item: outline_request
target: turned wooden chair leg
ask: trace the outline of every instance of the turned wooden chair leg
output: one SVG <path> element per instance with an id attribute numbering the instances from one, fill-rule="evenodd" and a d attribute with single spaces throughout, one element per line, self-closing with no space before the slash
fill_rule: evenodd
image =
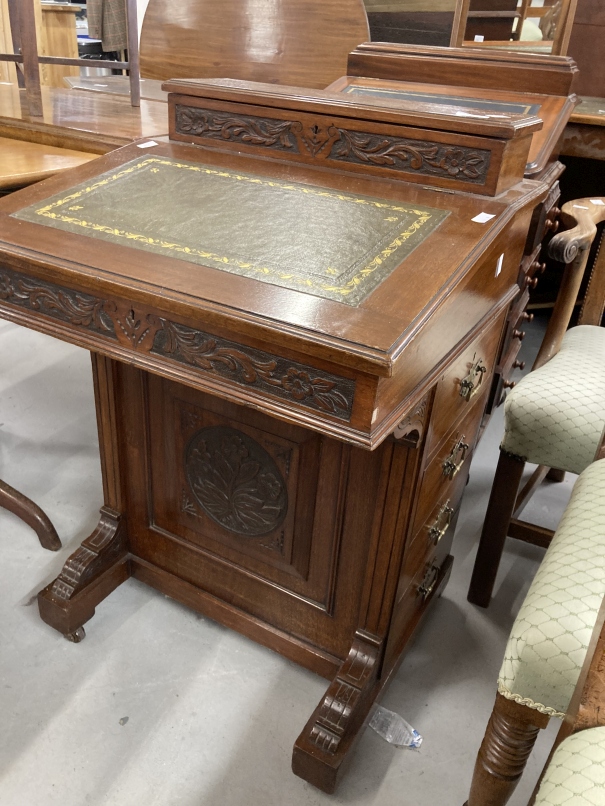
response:
<path id="1" fill-rule="evenodd" d="M 36 504 L 1 480 L 0 481 L 0 505 L 20 518 L 26 523 L 37 533 L 40 543 L 44 548 L 55 551 L 59 550 L 62 546 L 61 542 L 53 525 L 45 513 Z"/>
<path id="2" fill-rule="evenodd" d="M 547 474 L 546 479 L 553 482 L 560 483 L 565 480 L 566 473 L 564 470 L 560 470 L 555 468 L 551 468 Z"/>
<path id="3" fill-rule="evenodd" d="M 506 537 L 515 506 L 519 484 L 522 476 L 525 463 L 519 458 L 501 450 L 484 523 L 467 598 L 471 603 L 484 607 L 489 605 Z"/>
<path id="4" fill-rule="evenodd" d="M 476 762 L 470 793 L 466 806 L 504 806 L 510 798 L 525 768 L 527 760 L 534 746 L 539 730 L 545 728 L 549 721 L 549 717 L 537 711 L 507 699 L 498 693 L 496 700 Z"/>

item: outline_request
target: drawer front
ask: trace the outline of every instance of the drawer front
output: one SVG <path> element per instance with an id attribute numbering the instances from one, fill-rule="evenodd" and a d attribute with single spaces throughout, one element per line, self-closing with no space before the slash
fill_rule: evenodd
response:
<path id="1" fill-rule="evenodd" d="M 441 377 L 437 386 L 429 430 L 427 448 L 429 457 L 434 453 L 453 424 L 481 399 L 483 400 L 490 387 L 492 375 L 506 311 L 497 320 L 489 324 L 452 363 Z"/>
<path id="2" fill-rule="evenodd" d="M 449 498 L 453 501 L 461 479 L 467 476 L 472 452 L 482 418 L 484 406 L 484 399 L 482 395 L 474 404 L 469 412 L 444 440 L 427 467 L 423 474 L 414 521 L 412 535 L 427 521 L 437 503 Z"/>
<path id="3" fill-rule="evenodd" d="M 414 535 L 406 551 L 398 584 L 397 602 L 399 602 L 406 591 L 416 578 L 423 568 L 426 572 L 432 564 L 440 565 L 449 552 L 452 544 L 456 521 L 460 506 L 460 500 L 465 484 L 458 484 L 459 490 L 453 491 L 453 496 L 437 503 L 429 518 Z"/>
<path id="4" fill-rule="evenodd" d="M 403 647 L 410 637 L 412 632 L 445 572 L 451 567 L 452 558 L 449 553 L 455 529 L 455 521 L 451 525 L 438 547 L 434 548 L 432 553 L 427 555 L 412 579 L 402 577 L 392 618 L 385 656 L 385 669 L 389 669 L 391 665 L 398 657 Z"/>
<path id="5" fill-rule="evenodd" d="M 549 232 L 553 233 L 557 231 L 558 227 L 558 218 L 560 211 L 557 206 L 560 196 L 559 182 L 557 180 L 551 188 L 547 197 L 543 203 L 537 206 L 534 212 L 530 226 L 525 250 L 527 254 L 533 251 Z"/>

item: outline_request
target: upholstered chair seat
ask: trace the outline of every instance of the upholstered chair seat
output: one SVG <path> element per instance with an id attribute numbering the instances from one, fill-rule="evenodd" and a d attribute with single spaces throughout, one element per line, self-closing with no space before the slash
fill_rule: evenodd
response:
<path id="1" fill-rule="evenodd" d="M 585 325 L 573 328 L 565 333 L 560 350 L 549 362 L 525 376 L 509 394 L 505 406 L 505 435 L 501 446 L 504 451 L 521 457 L 524 461 L 579 473 L 593 461 L 605 423 L 605 328 Z"/>
<path id="2" fill-rule="evenodd" d="M 554 236 L 548 246 L 551 257 L 566 264 L 552 315 L 531 372 L 510 391 L 505 406 L 505 431 L 468 592 L 468 601 L 483 607 L 488 607 L 495 586 L 498 569 L 507 536 L 546 548 L 554 535 L 553 530 L 521 518 L 524 508 L 543 480 L 561 483 L 567 471 L 580 473 L 595 459 L 605 457 L 605 448 L 600 439 L 605 427 L 605 328 L 601 327 L 605 310 L 605 246 L 603 241 L 591 268 L 586 272 L 591 247 L 599 223 L 605 220 L 605 197 L 566 202 L 562 209 L 564 225 L 576 222 L 576 226 Z M 568 330 L 581 287 L 586 289 L 580 306 L 578 325 Z M 521 484 L 527 461 L 536 465 L 531 477 Z M 512 332 L 521 338 L 521 332 L 516 329 Z"/>
<path id="3" fill-rule="evenodd" d="M 498 681 L 498 690 L 501 695 L 547 715 L 564 717 L 580 673 L 602 600 L 605 596 L 605 459 L 589 466 L 578 479 L 563 517 L 529 590 L 511 631 Z"/>
<path id="4" fill-rule="evenodd" d="M 563 718 L 568 710 L 583 667 L 605 594 L 605 458 L 588 466 L 578 478 L 569 503 L 515 621 L 508 642 L 498 681 L 498 694 L 477 760 L 468 806 L 505 806 L 520 777 L 540 729 L 546 727 L 551 716 Z M 596 802 L 605 806 L 605 799 Z"/>
<path id="5" fill-rule="evenodd" d="M 605 727 L 595 727 L 572 735 L 562 742 L 555 752 L 544 776 L 534 806 L 605 806 Z"/>

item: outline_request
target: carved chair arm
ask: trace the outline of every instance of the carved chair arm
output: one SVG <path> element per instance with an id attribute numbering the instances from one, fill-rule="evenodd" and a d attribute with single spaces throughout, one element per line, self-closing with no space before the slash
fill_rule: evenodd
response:
<path id="1" fill-rule="evenodd" d="M 533 367 L 534 370 L 544 364 L 558 352 L 574 308 L 586 266 L 591 245 L 597 231 L 597 224 L 605 220 L 605 198 L 600 199 L 581 199 L 568 202 L 563 206 L 561 216 L 563 223 L 570 228 L 554 236 L 549 245 L 548 253 L 551 257 L 566 264 L 565 270 L 553 312 L 539 352 Z"/>

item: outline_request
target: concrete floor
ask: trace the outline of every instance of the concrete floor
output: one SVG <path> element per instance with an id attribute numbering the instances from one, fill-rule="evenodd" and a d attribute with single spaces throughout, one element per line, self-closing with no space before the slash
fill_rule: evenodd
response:
<path id="1" fill-rule="evenodd" d="M 502 426 L 500 410 L 493 418 L 475 456 L 454 545 L 455 562 L 451 582 L 425 622 L 382 704 L 404 716 L 425 738 L 419 751 L 394 748 L 367 729 L 347 775 L 335 796 L 327 796 L 290 773 L 291 746 L 326 688 L 327 682 L 131 579 L 100 605 L 81 645 L 70 644 L 38 618 L 35 593 L 57 575 L 63 563 L 95 525 L 102 496 L 88 353 L 0 320 L 0 476 L 39 503 L 53 520 L 65 545 L 59 553 L 44 552 L 32 531 L 7 512 L 0 510 L 0 641 L 0 806 L 318 806 L 322 804 L 374 804 L 382 806 L 462 806 L 467 796 L 474 760 L 494 700 L 496 680 L 508 632 L 543 552 L 509 540 L 497 584 L 496 599 L 487 612 L 467 604 L 465 596 L 495 466 Z M 526 804 L 558 726 L 556 719 L 543 734 L 510 806 Z M 569 494 L 573 478 L 561 485 L 548 485 L 526 513 L 554 524 Z M 524 347 L 530 354 L 540 337 L 539 327 L 529 334 Z"/>

